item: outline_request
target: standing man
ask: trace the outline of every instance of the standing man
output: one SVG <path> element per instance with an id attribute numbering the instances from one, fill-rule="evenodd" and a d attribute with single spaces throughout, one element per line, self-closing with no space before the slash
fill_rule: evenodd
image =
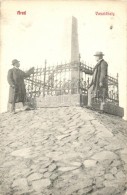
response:
<path id="1" fill-rule="evenodd" d="M 23 106 L 25 106 L 26 98 L 26 92 L 24 80 L 25 78 L 30 76 L 33 72 L 34 74 L 34 67 L 30 69 L 26 73 L 19 69 L 20 65 L 20 62 L 16 59 L 12 60 L 12 62 L 13 68 L 8 71 L 8 74 L 7 79 L 10 86 L 9 93 L 9 102 L 11 105 L 11 109 L 10 111 L 14 113 L 15 113 L 15 103 L 22 102 Z"/>
<path id="2" fill-rule="evenodd" d="M 88 107 L 92 107 L 92 98 L 97 97 L 97 98 L 101 98 L 102 100 L 103 105 L 105 102 L 105 100 L 108 96 L 108 77 L 107 79 L 108 73 L 108 66 L 107 62 L 103 59 L 104 54 L 101 52 L 96 52 L 94 56 L 95 56 L 97 63 L 95 67 L 94 68 L 92 73 L 90 73 L 86 71 L 87 74 L 92 74 L 92 80 L 90 86 L 88 90 Z"/>

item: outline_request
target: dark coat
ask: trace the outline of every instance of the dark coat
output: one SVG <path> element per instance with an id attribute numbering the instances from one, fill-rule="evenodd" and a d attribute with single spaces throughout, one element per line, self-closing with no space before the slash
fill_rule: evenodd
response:
<path id="1" fill-rule="evenodd" d="M 14 102 L 16 103 L 21 102 L 25 102 L 26 98 L 26 92 L 24 80 L 25 78 L 30 76 L 33 73 L 34 69 L 35 68 L 32 68 L 28 71 L 26 73 L 23 71 L 19 69 L 13 68 L 9 70 L 8 73 L 7 79 L 10 86 L 9 93 L 9 103 L 13 103 Z"/>
<path id="2" fill-rule="evenodd" d="M 92 93 L 93 97 L 104 97 L 104 98 L 108 97 L 108 65 L 106 61 L 102 59 L 102 60 L 97 63 L 93 70 L 92 75 L 92 80 L 90 86 L 93 86 L 93 91 Z M 102 85 L 100 88 L 100 83 L 102 83 Z"/>

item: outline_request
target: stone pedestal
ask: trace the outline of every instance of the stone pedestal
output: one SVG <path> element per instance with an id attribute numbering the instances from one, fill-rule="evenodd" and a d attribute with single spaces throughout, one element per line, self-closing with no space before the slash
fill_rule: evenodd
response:
<path id="1" fill-rule="evenodd" d="M 67 94 L 69 95 L 65 95 L 51 96 L 47 96 L 43 97 L 41 96 L 37 98 L 36 99 L 37 105 L 35 106 L 40 107 L 55 107 L 70 106 L 80 106 L 80 94 Z"/>
<path id="2" fill-rule="evenodd" d="M 124 115 L 124 109 L 118 105 L 113 104 L 115 103 L 110 103 L 108 102 L 103 105 L 100 103 L 92 103 L 92 107 L 96 110 L 99 110 L 104 112 L 105 113 L 121 117 L 125 116 Z"/>

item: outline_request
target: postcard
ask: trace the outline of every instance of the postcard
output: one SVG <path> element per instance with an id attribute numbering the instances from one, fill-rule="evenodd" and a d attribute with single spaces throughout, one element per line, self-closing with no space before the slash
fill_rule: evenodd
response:
<path id="1" fill-rule="evenodd" d="M 127 194 L 127 81 L 127 3 L 124 1 L 99 1 L 77 0 L 73 1 L 29 0 L 1 0 L 0 7 L 1 11 L 0 30 L 1 51 L 0 66 L 0 119 L 1 123 L 0 128 L 0 151 L 1 155 L 0 170 L 0 195 L 19 195 L 23 194 L 34 195 L 83 195 L 87 194 L 96 195 L 114 195 L 119 194 L 123 195 Z"/>

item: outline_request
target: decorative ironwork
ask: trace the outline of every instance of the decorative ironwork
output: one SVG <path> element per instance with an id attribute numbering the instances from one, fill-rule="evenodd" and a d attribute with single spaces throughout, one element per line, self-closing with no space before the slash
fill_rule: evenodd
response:
<path id="1" fill-rule="evenodd" d="M 88 88 L 91 81 L 93 68 L 81 62 L 77 62 L 65 63 L 60 65 L 52 66 L 47 66 L 47 62 L 45 62 L 45 68 L 36 68 L 34 72 L 30 77 L 25 80 L 26 85 L 27 97 L 30 98 L 39 97 L 40 95 L 47 96 L 54 96 L 72 94 L 78 94 L 87 95 Z M 109 76 L 108 77 L 108 96 L 107 101 L 118 105 L 119 103 L 119 99 L 118 78 L 118 74 L 116 78 Z M 73 79 L 71 73 L 72 75 L 72 71 L 79 71 L 79 75 L 78 78 Z M 91 75 L 86 73 L 88 72 L 92 74 Z M 96 100 L 99 101 L 99 98 Z"/>

